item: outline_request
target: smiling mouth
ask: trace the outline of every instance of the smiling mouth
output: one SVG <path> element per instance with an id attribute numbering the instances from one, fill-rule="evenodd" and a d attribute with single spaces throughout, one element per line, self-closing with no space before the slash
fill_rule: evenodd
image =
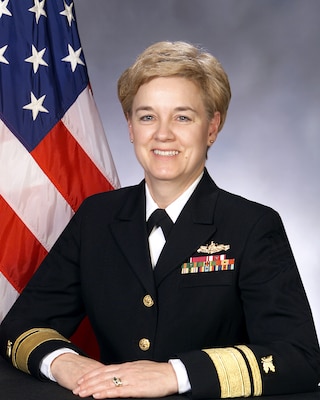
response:
<path id="1" fill-rule="evenodd" d="M 179 154 L 179 152 L 174 150 L 166 150 L 168 151 L 163 150 L 155 149 L 157 150 L 153 150 L 154 154 L 162 156 L 175 156 Z"/>

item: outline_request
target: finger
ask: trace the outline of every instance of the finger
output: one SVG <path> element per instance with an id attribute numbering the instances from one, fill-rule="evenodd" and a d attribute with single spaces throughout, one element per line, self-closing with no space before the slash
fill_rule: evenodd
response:
<path id="1" fill-rule="evenodd" d="M 105 365 L 86 373 L 79 379 L 77 383 L 80 384 L 86 381 L 88 381 L 92 379 L 101 374 L 102 374 L 106 375 L 105 376 L 107 380 L 108 376 L 112 377 L 116 375 L 119 370 L 119 365 L 109 365 L 105 366 Z"/>
<path id="2" fill-rule="evenodd" d="M 115 388 L 115 394 L 117 394 L 117 391 L 127 383 L 122 379 L 118 378 L 109 372 L 103 370 L 98 373 L 92 375 L 91 377 L 84 380 L 73 390 L 73 393 L 80 396 L 80 397 L 84 397 L 92 395 L 95 393 L 99 393 L 101 392 L 106 393 L 111 390 L 113 393 Z"/>
<path id="3" fill-rule="evenodd" d="M 129 397 L 133 397 L 131 393 L 124 390 L 124 388 L 112 387 L 102 383 L 99 384 L 88 388 L 84 390 L 80 390 L 78 393 L 75 389 L 73 392 L 74 394 L 79 396 L 80 397 L 89 397 L 91 396 L 98 399 L 103 398 L 110 398 Z"/>

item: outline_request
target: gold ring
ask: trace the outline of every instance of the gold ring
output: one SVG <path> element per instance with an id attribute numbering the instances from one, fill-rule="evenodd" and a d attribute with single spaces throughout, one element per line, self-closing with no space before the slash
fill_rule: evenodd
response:
<path id="1" fill-rule="evenodd" d="M 114 377 L 113 377 L 112 381 L 116 387 L 118 387 L 122 386 L 122 382 L 120 378 Z"/>

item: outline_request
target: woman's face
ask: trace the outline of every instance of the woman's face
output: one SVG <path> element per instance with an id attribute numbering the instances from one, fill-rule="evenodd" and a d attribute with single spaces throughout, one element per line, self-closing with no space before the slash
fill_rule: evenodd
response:
<path id="1" fill-rule="evenodd" d="M 145 172 L 145 180 L 150 186 L 165 181 L 175 183 L 180 190 L 186 189 L 201 173 L 205 165 L 207 149 L 216 139 L 220 120 L 220 113 L 216 112 L 211 120 L 208 119 L 201 93 L 197 85 L 188 79 L 180 77 L 158 77 L 141 86 L 134 98 L 131 115 L 128 121 L 130 137 L 133 142 L 136 155 Z"/>

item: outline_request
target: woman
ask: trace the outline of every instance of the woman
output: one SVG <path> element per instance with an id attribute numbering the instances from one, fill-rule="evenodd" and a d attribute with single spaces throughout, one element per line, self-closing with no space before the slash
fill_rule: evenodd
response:
<path id="1" fill-rule="evenodd" d="M 184 42 L 159 42 L 146 49 L 132 66 L 123 73 L 118 82 L 118 91 L 137 159 L 144 169 L 145 179 L 139 185 L 93 196 L 84 202 L 2 324 L 0 334 L 1 353 L 18 368 L 40 377 L 44 375 L 82 397 L 106 398 L 125 397 L 156 397 L 188 392 L 194 398 L 234 397 L 316 390 L 320 374 L 319 348 L 308 303 L 280 217 L 271 209 L 223 191 L 215 185 L 205 168 L 208 149 L 215 141 L 224 123 L 231 95 L 227 76 L 218 61 L 212 55 Z M 101 362 L 85 357 L 68 339 L 86 313 L 89 317 L 100 346 Z M 150 226 L 146 221 L 153 220 L 157 208 L 161 218 Z"/>

